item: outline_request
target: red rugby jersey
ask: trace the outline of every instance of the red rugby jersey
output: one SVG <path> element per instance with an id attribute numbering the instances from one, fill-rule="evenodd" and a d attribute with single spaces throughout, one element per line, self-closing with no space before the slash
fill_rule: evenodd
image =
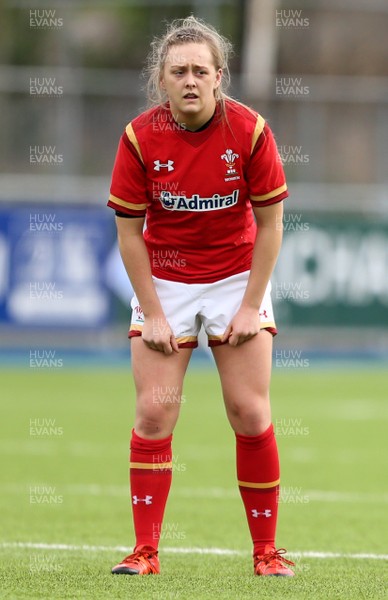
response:
<path id="1" fill-rule="evenodd" d="M 145 242 L 148 250 L 153 275 L 159 278 L 188 283 L 209 283 L 250 269 L 256 229 L 252 206 L 266 206 L 280 201 L 288 196 L 284 173 L 271 130 L 259 114 L 233 101 L 226 101 L 226 119 L 221 117 L 219 106 L 209 125 L 201 131 L 191 132 L 178 125 L 174 120 L 168 106 L 160 106 L 144 112 L 129 123 L 120 141 L 114 166 L 108 206 L 130 215 L 146 216 Z"/>

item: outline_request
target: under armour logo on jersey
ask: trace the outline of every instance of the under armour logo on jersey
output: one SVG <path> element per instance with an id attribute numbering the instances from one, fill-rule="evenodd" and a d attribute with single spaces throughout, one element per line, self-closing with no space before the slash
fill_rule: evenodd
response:
<path id="1" fill-rule="evenodd" d="M 152 503 L 152 499 L 153 497 L 149 495 L 146 495 L 145 498 L 138 498 L 137 494 L 136 496 L 135 494 L 133 497 L 133 504 L 137 505 L 139 502 L 143 502 L 147 505 L 153 504 Z"/>
<path id="2" fill-rule="evenodd" d="M 271 517 L 272 515 L 271 509 L 266 509 L 262 512 L 257 511 L 256 509 L 252 509 L 251 511 L 253 517 L 258 518 L 259 516 L 263 516 L 267 518 Z"/>
<path id="3" fill-rule="evenodd" d="M 161 168 L 167 168 L 167 169 L 169 172 L 174 170 L 173 164 L 174 166 L 174 162 L 173 160 L 169 160 L 165 163 L 161 163 L 160 160 L 155 160 L 154 163 L 154 170 L 159 171 L 160 171 Z"/>

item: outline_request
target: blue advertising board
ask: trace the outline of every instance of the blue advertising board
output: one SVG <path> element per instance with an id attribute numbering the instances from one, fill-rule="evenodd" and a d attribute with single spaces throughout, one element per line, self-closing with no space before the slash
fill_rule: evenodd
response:
<path id="1" fill-rule="evenodd" d="M 112 296 L 105 282 L 104 265 L 113 243 L 115 235 L 112 214 L 106 208 L 35 205 L 4 205 L 0 207 L 0 325 L 10 325 L 22 327 L 65 327 L 88 328 L 100 327 L 108 322 L 111 316 Z"/>

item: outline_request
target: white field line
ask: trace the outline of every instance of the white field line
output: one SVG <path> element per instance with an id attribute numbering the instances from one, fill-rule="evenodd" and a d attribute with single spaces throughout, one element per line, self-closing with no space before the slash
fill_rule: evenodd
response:
<path id="1" fill-rule="evenodd" d="M 131 552 L 131 548 L 120 546 L 104 546 L 82 545 L 56 544 L 25 542 L 1 542 L 0 549 L 25 549 L 79 552 L 119 552 L 126 553 Z M 297 551 L 288 553 L 289 557 L 300 558 L 315 558 L 319 559 L 336 558 L 388 560 L 388 555 L 381 554 L 361 553 L 354 554 L 348 553 L 320 552 L 316 551 Z M 217 548 L 204 548 L 194 547 L 190 548 L 168 547 L 161 548 L 161 553 L 172 554 L 200 554 L 230 556 L 247 556 L 251 554 L 247 551 L 241 551 L 229 549 Z"/>
<path id="2" fill-rule="evenodd" d="M 297 487 L 280 486 L 284 493 L 280 500 L 286 503 L 297 503 L 294 497 L 303 498 L 303 502 L 322 502 L 333 503 L 337 502 L 348 503 L 376 503 L 383 504 L 388 503 L 388 493 L 368 492 L 342 492 L 327 490 L 311 490 Z M 124 497 L 129 494 L 129 488 L 125 485 L 76 484 L 54 485 L 57 493 L 70 496 L 91 496 Z M 226 500 L 239 498 L 238 489 L 215 487 L 208 488 L 179 488 L 171 490 L 171 497 L 211 499 L 222 499 Z M 0 485 L 0 494 L 8 494 L 21 495 L 30 493 L 30 488 L 41 487 L 53 487 L 54 483 L 42 482 L 37 482 L 28 484 L 12 483 Z"/>

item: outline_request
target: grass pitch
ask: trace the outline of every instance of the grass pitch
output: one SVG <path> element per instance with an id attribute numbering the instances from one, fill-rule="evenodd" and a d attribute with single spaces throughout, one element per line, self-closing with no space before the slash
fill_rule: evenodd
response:
<path id="1" fill-rule="evenodd" d="M 129 370 L 66 369 L 66 365 L 57 369 L 2 370 L 1 375 L 2 414 L 0 447 L 3 458 L 0 489 L 1 531 L 0 598 L 31 598 L 51 600 L 69 598 L 96 599 L 136 598 L 149 600 L 188 599 L 280 599 L 348 600 L 387 598 L 386 519 L 388 493 L 385 472 L 388 375 L 382 370 L 275 368 L 272 385 L 273 420 L 277 434 L 282 466 L 282 492 L 278 526 L 277 547 L 286 547 L 296 564 L 296 578 L 253 578 L 249 533 L 235 481 L 234 436 L 225 417 L 216 371 L 191 367 L 187 376 L 180 419 L 174 435 L 174 474 L 160 547 L 162 574 L 157 577 L 111 576 L 110 570 L 134 545 L 128 489 L 128 441 L 132 424 L 134 391 Z"/>

